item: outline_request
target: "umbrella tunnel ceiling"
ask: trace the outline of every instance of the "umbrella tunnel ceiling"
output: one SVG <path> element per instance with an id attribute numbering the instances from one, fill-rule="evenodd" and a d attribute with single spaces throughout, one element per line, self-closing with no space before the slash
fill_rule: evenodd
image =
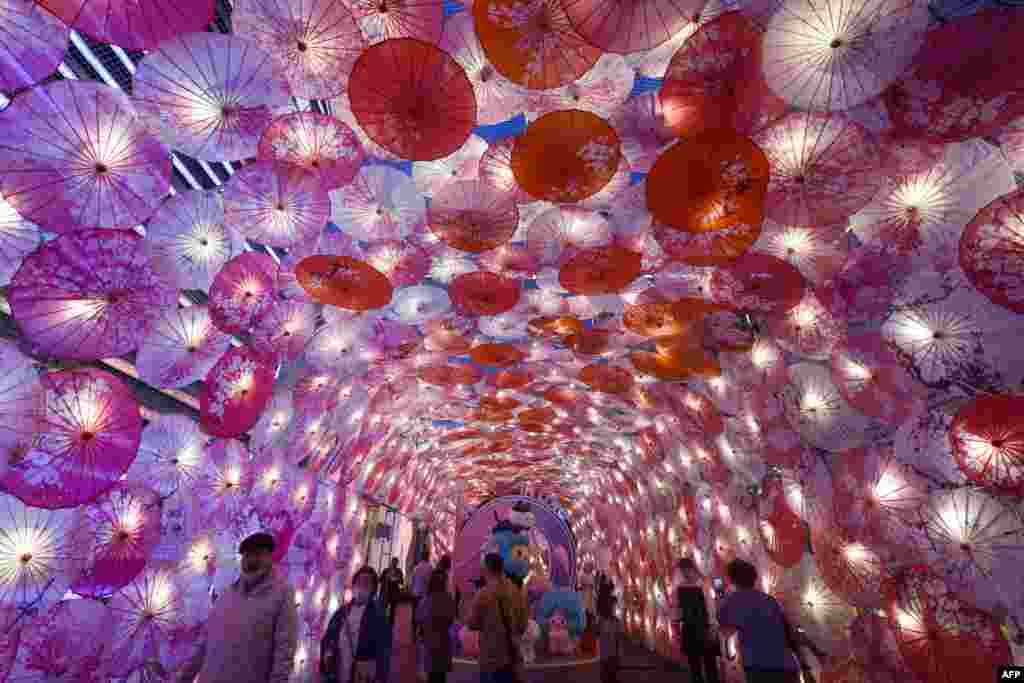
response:
<path id="1" fill-rule="evenodd" d="M 458 506 L 520 494 L 559 498 L 570 509 L 580 560 L 616 577 L 628 629 L 670 653 L 665 578 L 675 557 L 691 555 L 709 578 L 737 556 L 756 562 L 764 584 L 833 656 L 815 667 L 828 679 L 944 681 L 1006 661 L 1021 630 L 1024 468 L 1024 188 L 1024 12 L 1013 3 L 904 0 L 479 0 L 462 4 L 437 0 L 145 0 L 0 0 L 0 278 L 5 339 L 0 352 L 0 682 L 71 670 L 124 679 L 158 663 L 167 672 L 181 667 L 209 611 L 209 591 L 234 578 L 237 540 L 257 528 L 275 531 L 280 562 L 296 585 L 303 623 L 295 680 L 311 670 L 325 615 L 345 598 L 369 501 L 384 502 L 433 526 L 437 551 L 453 549 Z M 119 626 L 89 653 L 74 649 L 67 638 L 108 618 Z"/>

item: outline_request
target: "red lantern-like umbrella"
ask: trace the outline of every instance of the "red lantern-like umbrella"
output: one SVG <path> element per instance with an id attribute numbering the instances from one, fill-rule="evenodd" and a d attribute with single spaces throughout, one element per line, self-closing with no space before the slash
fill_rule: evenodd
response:
<path id="1" fill-rule="evenodd" d="M 452 303 L 462 315 L 493 316 L 512 309 L 519 300 L 521 288 L 520 282 L 482 271 L 461 275 L 454 279 L 448 289 Z"/>
<path id="2" fill-rule="evenodd" d="M 453 248 L 474 253 L 495 249 L 511 239 L 517 228 L 519 218 L 515 203 L 511 199 L 481 183 L 473 181 L 464 181 L 449 184 L 433 196 L 428 212 L 428 224 L 432 232 Z"/>
<path id="3" fill-rule="evenodd" d="M 349 96 L 353 113 L 367 134 L 380 145 L 401 157 L 416 160 L 431 160 L 447 156 L 459 148 L 469 136 L 476 121 L 476 104 L 471 84 L 461 66 L 448 54 L 431 44 L 410 38 L 383 41 L 367 49 L 355 64 L 349 83 Z"/>
<path id="4" fill-rule="evenodd" d="M 963 472 L 975 482 L 999 491 L 1020 492 L 1024 486 L 1024 435 L 1015 417 L 1024 406 L 1024 396 L 1006 394 L 1002 395 L 982 395 L 960 409 L 951 426 L 950 437 L 953 448 L 953 454 Z"/>
<path id="5" fill-rule="evenodd" d="M 269 401 L 273 390 L 276 369 L 272 360 L 249 347 L 241 346 L 229 350 L 207 374 L 201 399 L 201 423 L 205 431 L 213 435 L 223 437 L 237 437 L 253 427 Z"/>
<path id="6" fill-rule="evenodd" d="M 1017 190 L 995 200 L 980 211 L 967 226 L 961 237 L 959 246 L 960 264 L 973 285 L 993 302 L 1017 313 L 1024 313 L 1024 234 L 1024 190 Z"/>

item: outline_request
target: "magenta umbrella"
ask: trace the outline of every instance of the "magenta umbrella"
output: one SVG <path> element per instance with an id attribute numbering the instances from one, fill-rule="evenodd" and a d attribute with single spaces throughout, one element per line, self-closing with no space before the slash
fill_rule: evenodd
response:
<path id="1" fill-rule="evenodd" d="M 210 289 L 209 307 L 211 318 L 217 327 L 230 334 L 246 334 L 259 317 L 267 311 L 273 303 L 275 283 L 278 275 L 278 264 L 267 254 L 259 252 L 246 252 L 230 260 L 216 276 Z"/>
<path id="2" fill-rule="evenodd" d="M 152 49 L 158 44 L 177 35 L 202 30 L 215 19 L 215 0 L 190 0 L 183 2 L 176 0 L 154 0 L 150 2 L 139 3 L 122 0 L 48 0 L 40 4 L 66 23 L 103 43 L 112 43 L 125 49 L 138 50 Z"/>
<path id="3" fill-rule="evenodd" d="M 207 374 L 201 398 L 201 409 L 200 422 L 205 431 L 215 436 L 231 438 L 239 436 L 253 427 L 272 396 L 276 367 L 274 361 L 250 347 L 240 346 L 229 350 Z"/>
<path id="4" fill-rule="evenodd" d="M 276 357 L 282 361 L 293 361 L 299 357 L 312 337 L 316 327 L 317 314 L 315 305 L 301 301 L 276 301 L 255 323 L 251 339 L 251 344 L 255 350 L 269 357 Z"/>
<path id="5" fill-rule="evenodd" d="M 23 258 L 35 250 L 41 242 L 41 237 L 37 226 L 19 215 L 12 205 L 0 198 L 0 284 L 8 284 L 13 275 L 21 265 Z"/>
<path id="6" fill-rule="evenodd" d="M 181 35 L 162 43 L 143 60 L 136 71 L 133 94 L 140 114 L 147 119 L 169 146 L 196 158 L 215 160 L 238 160 L 255 156 L 260 138 L 274 117 L 274 110 L 289 104 L 290 93 L 273 62 L 271 55 L 247 40 L 218 33 L 200 32 Z"/>
<path id="7" fill-rule="evenodd" d="M 19 612 L 31 608 L 45 608 L 61 599 L 81 565 L 76 562 L 70 540 L 74 522 L 74 512 L 66 510 L 47 510 L 25 505 L 11 495 L 1 495 L 0 500 L 0 563 L 6 570 L 0 574 L 0 605 L 10 606 Z"/>
<path id="8" fill-rule="evenodd" d="M 144 428 L 137 457 L 128 471 L 127 477 L 129 481 L 145 482 L 152 487 L 162 496 L 170 496 L 177 492 L 190 493 L 201 470 L 206 440 L 195 421 L 183 415 L 169 414 L 159 416 Z"/>
<path id="9" fill-rule="evenodd" d="M 147 220 L 170 189 L 171 161 L 167 149 L 146 129 L 126 94 L 102 84 L 77 81 L 62 81 L 34 88 L 13 99 L 0 123 L 0 164 L 6 171 L 0 179 L 0 191 L 22 215 L 54 232 L 69 232 L 86 228 L 131 228 Z"/>
<path id="10" fill-rule="evenodd" d="M 14 607 L 8 604 L 0 604 L 0 680 L 6 680 L 13 665 L 19 647 L 22 630 L 24 625 L 19 613 Z"/>
<path id="11" fill-rule="evenodd" d="M 261 158 L 278 160 L 306 167 L 319 174 L 322 186 L 326 190 L 336 189 L 350 183 L 355 177 L 364 159 L 364 152 L 358 137 L 350 127 L 336 118 L 310 111 L 304 111 L 286 115 L 276 119 L 264 132 L 260 141 L 258 153 Z"/>
<path id="12" fill-rule="evenodd" d="M 206 306 L 196 305 L 182 308 L 170 307 L 163 309 L 140 346 L 135 362 L 140 378 L 153 385 L 166 388 L 183 387 L 202 379 L 230 346 L 230 336 L 215 327 Z"/>
<path id="13" fill-rule="evenodd" d="M 142 420 L 138 405 L 130 389 L 112 374 L 91 368 L 79 368 L 48 373 L 42 377 L 45 406 L 37 441 L 21 460 L 12 464 L 0 482 L 1 487 L 27 504 L 50 509 L 73 507 L 92 501 L 114 485 L 135 459 L 141 438 Z"/>
<path id="14" fill-rule="evenodd" d="M 97 598 L 109 596 L 126 585 L 143 570 L 160 538 L 161 530 L 160 498 L 156 491 L 140 484 L 119 482 L 112 489 L 76 511 L 75 554 L 84 560 L 83 570 L 70 588 L 79 595 Z"/>
<path id="15" fill-rule="evenodd" d="M 110 608 L 101 602 L 87 599 L 69 599 L 58 603 L 27 621 L 23 629 L 18 655 L 12 674 L 13 681 L 48 680 L 89 681 L 105 679 L 111 661 L 113 640 L 110 625 L 113 619 Z"/>
<path id="16" fill-rule="evenodd" d="M 319 174 L 314 170 L 282 161 L 264 160 L 248 164 L 230 178 L 224 189 L 225 223 L 256 242 L 276 247 L 287 248 L 317 236 L 326 224 L 331 214 L 331 205 L 326 190 L 322 187 Z"/>
<path id="17" fill-rule="evenodd" d="M 209 520 L 219 517 L 231 520 L 248 504 L 254 478 L 254 469 L 248 448 L 242 442 L 232 439 L 215 439 L 207 446 L 199 472 L 192 490 L 205 526 Z"/>
<path id="18" fill-rule="evenodd" d="M 8 465 L 24 455 L 38 431 L 43 413 L 43 393 L 36 369 L 31 359 L 22 354 L 13 343 L 5 341 L 0 344 L 0 476 L 2 476 Z"/>
<path id="19" fill-rule="evenodd" d="M 8 292 L 14 319 L 37 353 L 67 359 L 87 360 L 123 355 L 136 349 L 162 308 L 176 305 L 177 292 L 172 279 L 159 259 L 154 259 L 140 236 L 130 232 L 110 230 L 94 230 L 61 236 L 48 242 L 28 257 L 14 276 Z"/>
<path id="20" fill-rule="evenodd" d="M 63 58 L 69 38 L 69 28 L 61 21 L 31 0 L 4 0 L 0 5 L 0 82 L 0 90 L 15 91 L 42 81 L 55 71 Z"/>

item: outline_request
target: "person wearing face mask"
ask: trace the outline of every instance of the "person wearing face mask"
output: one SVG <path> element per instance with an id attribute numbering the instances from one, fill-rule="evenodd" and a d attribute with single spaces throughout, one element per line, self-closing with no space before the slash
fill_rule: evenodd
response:
<path id="1" fill-rule="evenodd" d="M 205 633 L 194 656 L 178 677 L 178 683 L 193 683 L 197 678 L 203 683 L 288 683 L 293 670 L 298 628 L 297 608 L 294 590 L 275 569 L 273 559 L 275 543 L 272 534 L 260 532 L 249 536 L 240 543 L 241 576 L 218 597 L 205 627 Z"/>
<path id="2" fill-rule="evenodd" d="M 379 581 L 376 573 L 372 568 L 364 566 L 355 573 L 352 584 L 352 600 L 336 611 L 329 621 L 321 642 L 320 671 L 321 683 L 388 683 L 392 641 L 392 628 L 385 609 L 375 597 Z"/>
<path id="3" fill-rule="evenodd" d="M 677 611 L 676 620 L 678 622 L 682 649 L 688 660 L 691 676 L 694 683 L 719 683 L 718 657 L 722 655 L 718 638 L 711 625 L 700 574 L 694 562 L 688 558 L 683 558 L 678 561 L 673 577 L 671 594 L 673 603 Z"/>

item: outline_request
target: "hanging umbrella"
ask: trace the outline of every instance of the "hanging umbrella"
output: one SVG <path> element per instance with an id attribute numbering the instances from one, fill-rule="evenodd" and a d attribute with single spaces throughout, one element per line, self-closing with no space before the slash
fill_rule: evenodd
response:
<path id="1" fill-rule="evenodd" d="M 630 97 L 635 79 L 636 73 L 621 55 L 603 54 L 596 64 L 578 79 L 561 87 L 549 90 L 526 91 L 523 106 L 530 120 L 550 111 L 569 109 L 578 109 L 591 112 L 606 117 L 610 116 Z"/>
<path id="2" fill-rule="evenodd" d="M 366 262 L 384 275 L 397 288 L 416 285 L 427 276 L 431 266 L 431 254 L 427 250 L 408 240 L 378 240 L 369 244 L 364 251 Z"/>
<path id="3" fill-rule="evenodd" d="M 348 74 L 366 43 L 348 5 L 340 0 L 314 0 L 310 2 L 295 0 L 245 0 L 233 5 L 231 18 L 234 35 L 249 41 L 265 50 L 270 56 L 275 68 L 288 85 L 293 96 L 308 99 L 327 99 L 345 92 Z"/>
<path id="4" fill-rule="evenodd" d="M 239 346 L 231 349 L 218 361 L 206 376 L 201 397 L 201 412 L 200 419 L 203 429 L 214 436 L 233 438 L 239 436 L 253 427 L 269 401 L 273 390 L 276 366 L 273 360 L 249 347 Z"/>
<path id="5" fill-rule="evenodd" d="M 418 161 L 412 164 L 412 176 L 418 190 L 429 197 L 441 192 L 450 183 L 465 181 L 474 181 L 478 180 L 480 160 L 487 149 L 487 143 L 480 137 L 470 136 L 457 150 L 445 157 L 431 161 Z"/>
<path id="6" fill-rule="evenodd" d="M 169 414 L 159 416 L 143 428 L 137 457 L 129 469 L 126 477 L 128 481 L 148 483 L 161 497 L 190 492 L 200 471 L 206 440 L 195 421 L 183 415 Z"/>
<path id="7" fill-rule="evenodd" d="M 800 272 L 786 262 L 767 255 L 750 253 L 735 261 L 726 268 L 717 270 L 712 277 L 710 287 L 715 300 L 741 310 L 772 315 L 781 315 L 795 308 L 802 298 L 804 287 Z"/>
<path id="8" fill-rule="evenodd" d="M 0 382 L 0 478 L 10 464 L 14 463 L 28 451 L 40 427 L 40 420 L 44 413 L 43 392 L 36 368 L 30 358 L 22 354 L 13 343 L 5 341 L 0 345 L 0 367 L 2 371 Z"/>
<path id="9" fill-rule="evenodd" d="M 37 226 L 21 217 L 12 205 L 0 197 L 0 283 L 6 285 L 20 266 L 24 257 L 36 250 L 42 240 Z"/>
<path id="10" fill-rule="evenodd" d="M 276 261 L 267 254 L 259 252 L 245 252 L 231 260 L 218 272 L 210 289 L 209 302 L 209 313 L 214 324 L 227 334 L 246 334 L 258 318 L 268 310 L 273 303 L 275 282 L 278 270 Z"/>
<path id="11" fill-rule="evenodd" d="M 345 233 L 334 229 L 325 229 L 316 237 L 289 248 L 283 257 L 277 273 L 277 281 L 276 286 L 281 297 L 290 301 L 303 301 L 307 303 L 314 303 L 297 278 L 297 267 L 306 257 L 315 255 L 330 256 L 345 256 L 360 260 L 364 255 L 358 244 Z M 327 309 L 325 315 L 330 314 L 331 310 Z"/>
<path id="12" fill-rule="evenodd" d="M 243 443 L 233 439 L 215 439 L 207 445 L 192 490 L 194 498 L 198 504 L 201 518 L 205 521 L 220 518 L 231 521 L 246 507 L 253 484 L 254 475 L 250 452 Z"/>
<path id="13" fill-rule="evenodd" d="M 316 306 L 302 301 L 277 302 L 255 322 L 250 342 L 255 351 L 269 357 L 275 357 L 282 362 L 295 360 L 301 355 L 314 333 L 317 319 Z"/>
<path id="14" fill-rule="evenodd" d="M 860 412 L 895 426 L 908 419 L 916 407 L 925 397 L 924 387 L 911 376 L 900 363 L 899 358 L 878 334 L 864 334 L 850 337 L 833 350 L 831 362 L 833 380 L 845 399 Z"/>
<path id="15" fill-rule="evenodd" d="M 158 387 L 172 388 L 183 387 L 201 380 L 231 345 L 230 336 L 214 327 L 207 306 L 196 305 L 182 308 L 171 306 L 163 309 L 151 326 L 148 335 L 143 339 L 136 357 L 135 364 L 141 379 Z"/>
<path id="16" fill-rule="evenodd" d="M 960 409 L 951 425 L 950 438 L 954 455 L 962 471 L 975 482 L 992 490 L 1011 492 L 1019 491 L 1024 484 L 1024 448 L 1020 431 L 1012 417 L 1021 408 L 1022 398 L 1018 395 L 982 395 Z"/>
<path id="17" fill-rule="evenodd" d="M 333 219 L 344 232 L 356 239 L 367 241 L 383 239 L 402 239 L 415 232 L 426 220 L 425 198 L 417 191 L 414 183 L 408 176 L 393 168 L 382 166 L 364 166 L 350 185 L 330 193 L 333 210 Z"/>
<path id="18" fill-rule="evenodd" d="M 841 224 L 829 226 L 816 225 L 804 227 L 766 220 L 760 236 L 751 249 L 756 252 L 765 253 L 788 262 L 799 270 L 806 279 L 816 285 L 826 284 L 842 268 L 848 258 L 850 247 L 845 225 Z"/>
<path id="19" fill-rule="evenodd" d="M 155 252 L 164 256 L 170 261 L 178 279 L 178 286 L 185 289 L 209 289 L 217 273 L 228 261 L 241 253 L 244 246 L 243 236 L 233 227 L 226 224 L 222 197 L 220 193 L 197 190 L 180 193 L 167 199 L 156 211 L 146 225 L 146 241 L 151 244 Z"/>
<path id="20" fill-rule="evenodd" d="M 479 125 L 492 125 L 507 120 L 510 115 L 523 109 L 524 94 L 521 88 L 504 77 L 488 59 L 474 28 L 473 14 L 467 11 L 453 15 L 445 20 L 442 35 L 438 46 L 452 56 L 463 68 L 473 87 L 477 105 L 477 121 Z"/>
<path id="21" fill-rule="evenodd" d="M 82 570 L 71 586 L 71 590 L 82 596 L 100 598 L 109 596 L 129 583 L 144 569 L 160 537 L 161 526 L 160 501 L 157 492 L 140 484 L 119 483 L 99 497 L 76 510 L 76 529 L 73 533 L 76 555 L 83 560 Z"/>
<path id="22" fill-rule="evenodd" d="M 0 575 L 0 602 L 16 611 L 19 616 L 25 609 L 44 609 L 61 600 L 81 566 L 70 543 L 74 520 L 74 512 L 61 510 L 55 511 L 26 506 L 11 495 L 0 496 L 0 565 L 5 569 Z"/>
<path id="23" fill-rule="evenodd" d="M 967 226 L 961 236 L 959 248 L 959 262 L 972 284 L 992 302 L 1018 313 L 1024 313 L 1024 295 L 1021 278 L 1021 261 L 1024 256 L 1024 190 L 1017 190 L 1000 197 L 979 211 Z"/>
<path id="24" fill-rule="evenodd" d="M 109 607 L 99 601 L 86 599 L 73 599 L 62 601 L 35 615 L 24 624 L 17 657 L 10 677 L 15 682 L 56 678 L 85 681 L 105 679 L 108 674 L 111 661 L 113 644 L 110 625 L 114 618 Z"/>
<path id="25" fill-rule="evenodd" d="M 30 505 L 51 509 L 74 507 L 95 499 L 119 480 L 136 457 L 143 425 L 138 405 L 130 389 L 114 376 L 93 368 L 79 368 L 48 373 L 42 377 L 44 407 L 37 440 L 21 460 L 12 463 L 2 480 L 4 490 Z"/>
<path id="26" fill-rule="evenodd" d="M 450 312 L 452 308 L 452 302 L 449 297 L 449 292 L 444 288 L 432 285 L 419 285 L 412 287 L 402 288 L 395 293 L 394 299 L 389 308 L 389 316 L 410 324 L 418 324 L 441 318 Z M 460 275 L 452 281 L 464 276 Z"/>
<path id="27" fill-rule="evenodd" d="M 595 64 L 602 53 L 599 49 L 586 43 L 574 30 L 560 0 L 538 0 L 526 3 L 509 0 L 482 0 L 474 3 L 472 11 L 476 33 L 488 59 L 501 74 L 513 82 L 531 89 L 548 89 L 565 85 L 579 78 Z"/>
<path id="28" fill-rule="evenodd" d="M 621 157 L 619 138 L 608 122 L 594 114 L 576 109 L 547 113 L 530 124 L 525 132 L 517 138 L 512 154 L 511 165 L 516 180 L 520 187 L 536 199 L 565 203 L 580 201 L 596 193 L 608 184 L 618 170 Z"/>
<path id="29" fill-rule="evenodd" d="M 490 145 L 479 161 L 479 179 L 481 183 L 488 186 L 513 199 L 519 204 L 533 202 L 533 198 L 518 186 L 515 175 L 512 169 L 511 160 L 517 137 L 508 137 L 496 141 Z"/>
<path id="30" fill-rule="evenodd" d="M 369 323 L 366 319 L 357 318 L 352 320 L 335 322 L 320 328 L 310 343 L 306 353 L 307 360 L 313 367 L 321 370 L 354 374 L 365 369 L 368 361 L 364 356 L 371 334 Z"/>
<path id="31" fill-rule="evenodd" d="M 384 275 L 365 262 L 344 256 L 321 256 L 317 255 L 304 258 L 296 268 L 296 278 L 314 301 L 360 312 L 380 308 L 391 302 L 393 291 L 392 285 Z"/>
<path id="32" fill-rule="evenodd" d="M 295 411 L 290 393 L 286 391 L 279 391 L 272 398 L 255 426 L 250 432 L 250 445 L 254 452 L 258 452 L 268 449 L 282 446 L 287 438 L 288 428 Z"/>
<path id="33" fill-rule="evenodd" d="M 163 262 L 152 257 L 140 235 L 123 231 L 97 230 L 65 235 L 48 242 L 28 257 L 12 279 L 8 294 L 15 321 L 39 353 L 70 359 L 91 359 L 122 355 L 136 349 L 162 308 L 176 305 L 176 291 Z"/>
<path id="34" fill-rule="evenodd" d="M 215 3 L 209 0 L 192 0 L 186 4 L 164 0 L 143 5 L 113 0 L 49 0 L 41 5 L 70 26 L 90 36 L 100 43 L 109 43 L 120 46 L 127 50 L 144 50 L 151 49 L 166 40 L 185 33 L 202 30 L 215 19 Z"/>
<path id="35" fill-rule="evenodd" d="M 999 132 L 996 137 L 1003 153 L 1012 167 L 1020 173 L 1024 168 L 1024 116 L 1010 123 Z"/>
<path id="36" fill-rule="evenodd" d="M 353 69 L 349 86 L 349 96 L 352 110 L 360 124 L 373 140 L 396 155 L 413 160 L 435 160 L 452 154 L 465 143 L 476 123 L 476 104 L 472 86 L 460 65 L 449 55 L 432 44 L 409 38 L 386 40 L 365 50 Z"/>
<path id="37" fill-rule="evenodd" d="M 453 305 L 461 315 L 496 315 L 512 309 L 519 300 L 521 289 L 520 282 L 491 273 L 479 271 L 462 275 L 453 280 L 448 291 Z"/>
<path id="38" fill-rule="evenodd" d="M 775 3 L 777 7 L 767 20 L 763 51 L 764 74 L 768 85 L 792 106 L 804 109 L 842 111 L 874 98 L 907 71 L 922 45 L 930 25 L 928 6 L 923 2 L 900 2 L 893 0 L 870 0 L 848 4 L 830 0 L 822 5 L 807 0 L 785 0 Z"/>
<path id="39" fill-rule="evenodd" d="M 6 171 L 0 182 L 0 192 L 25 218 L 46 226 L 49 231 L 65 233 L 88 228 L 131 228 L 149 218 L 171 186 L 171 162 L 167 149 L 151 136 L 126 94 L 108 86 L 80 81 L 60 81 L 26 91 L 9 104 L 1 125 L 0 159 Z"/>
<path id="40" fill-rule="evenodd" d="M 856 613 L 855 609 L 829 587 L 817 571 L 813 562 L 808 556 L 800 566 L 789 571 L 782 577 L 776 590 L 780 603 L 806 631 L 810 640 L 832 655 L 838 655 L 849 651 L 849 630 Z"/>
<path id="41" fill-rule="evenodd" d="M 152 123 L 167 145 L 193 157 L 212 160 L 237 160 L 256 156 L 261 135 L 274 118 L 273 110 L 286 105 L 290 94 L 270 55 L 249 41 L 218 33 L 201 32 L 181 35 L 162 43 L 139 64 L 133 87 L 134 100 L 142 116 Z"/>
<path id="42" fill-rule="evenodd" d="M 666 146 L 677 138 L 670 128 L 665 109 L 655 92 L 628 98 L 608 119 L 619 135 L 624 159 L 635 172 L 646 173 Z"/>
<path id="43" fill-rule="evenodd" d="M 452 182 L 433 196 L 427 216 L 428 224 L 432 232 L 453 248 L 468 252 L 477 253 L 494 249 L 509 241 L 515 233 L 518 223 L 518 213 L 514 202 L 483 184 L 473 181 Z"/>
<path id="44" fill-rule="evenodd" d="M 412 38 L 436 44 L 441 34 L 444 15 L 444 4 L 439 0 L 379 0 L 354 0 L 350 5 L 352 13 L 356 18 L 367 40 L 371 43 L 378 43 L 389 39 Z"/>
<path id="45" fill-rule="evenodd" d="M 562 3 L 572 25 L 585 41 L 608 52 L 626 54 L 655 48 L 686 28 L 692 18 L 700 15 L 704 0 L 650 0 L 640 3 L 611 0 L 568 0 Z"/>
<path id="46" fill-rule="evenodd" d="M 789 368 L 790 382 L 779 394 L 778 399 L 792 428 L 798 431 L 805 441 L 815 447 L 831 451 L 848 449 L 858 446 L 870 437 L 868 431 L 870 424 L 868 420 L 849 405 L 833 383 L 828 369 L 819 365 L 808 363 L 800 363 Z"/>
<path id="47" fill-rule="evenodd" d="M 0 42 L 5 46 L 0 54 L 0 90 L 16 91 L 42 81 L 55 71 L 61 61 L 69 39 L 69 28 L 64 23 L 37 4 L 24 0 L 6 0 L 0 8 L 0 24 L 3 28 L 0 34 Z"/>
<path id="48" fill-rule="evenodd" d="M 801 302 L 784 314 L 768 321 L 768 328 L 781 347 L 788 351 L 808 358 L 821 359 L 828 357 L 836 347 L 843 343 L 847 334 L 847 328 L 844 320 L 833 315 L 812 292 L 805 292 Z"/>
<path id="49" fill-rule="evenodd" d="M 624 290 L 641 272 L 641 254 L 618 247 L 599 247 L 579 251 L 565 262 L 559 272 L 559 281 L 564 288 L 573 293 L 589 296 L 614 293 Z"/>
<path id="50" fill-rule="evenodd" d="M 285 162 L 265 160 L 248 164 L 230 178 L 224 189 L 224 224 L 236 229 L 254 241 L 271 246 L 286 248 L 316 237 L 324 227 L 331 214 L 327 191 L 321 187 L 319 173 Z"/>
<path id="51" fill-rule="evenodd" d="M 356 176 L 364 158 L 363 149 L 356 134 L 344 122 L 329 116 L 310 111 L 302 111 L 276 118 L 264 132 L 259 144 L 258 157 L 266 159 L 272 159 L 302 166 L 319 174 L 321 186 L 324 190 L 336 189 L 350 183 Z"/>

